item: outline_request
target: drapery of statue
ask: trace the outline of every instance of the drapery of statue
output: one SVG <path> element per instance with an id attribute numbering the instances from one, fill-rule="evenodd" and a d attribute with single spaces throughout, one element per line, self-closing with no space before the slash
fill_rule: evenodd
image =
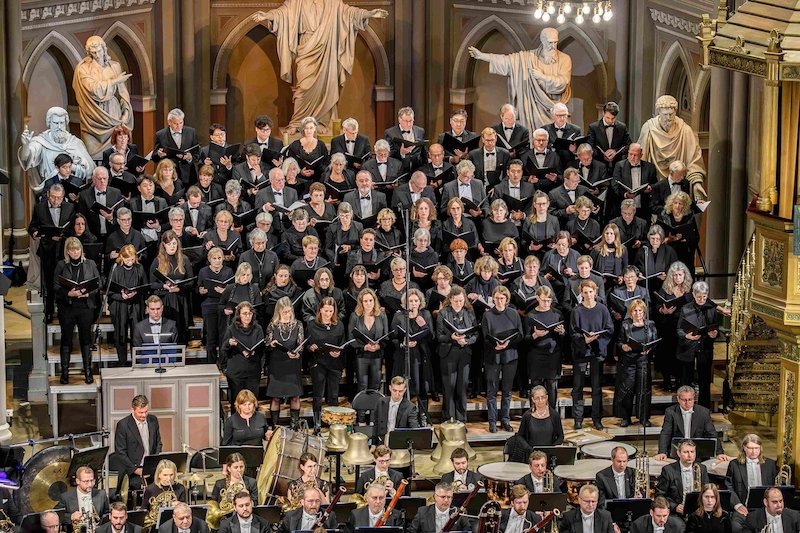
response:
<path id="1" fill-rule="evenodd" d="M 293 114 L 288 125 L 283 129 L 291 134 L 298 132 L 302 119 L 309 116 L 317 119 L 319 133 L 328 133 L 332 118 L 336 118 L 336 107 L 340 97 L 340 89 L 352 72 L 357 34 L 367 28 L 370 18 L 387 18 L 388 12 L 382 9 L 367 10 L 346 5 L 340 0 L 286 0 L 282 5 L 270 11 L 254 13 L 253 18 L 256 22 L 263 22 L 269 31 L 276 34 L 278 55 L 281 65 L 280 78 L 292 85 L 292 66 L 294 62 L 296 78 L 293 85 Z"/>
<path id="2" fill-rule="evenodd" d="M 128 91 L 125 83 L 132 75 L 123 71 L 119 62 L 113 60 L 109 57 L 106 44 L 100 36 L 90 36 L 86 42 L 85 48 L 88 55 L 74 68 L 73 87 L 78 103 L 82 138 L 90 154 L 97 155 L 110 145 L 110 140 L 113 129 L 120 125 L 126 126 L 129 130 L 133 130 L 134 123 L 133 112 Z"/>
<path id="3" fill-rule="evenodd" d="M 701 152 L 698 136 L 684 120 L 677 116 L 678 101 L 671 95 L 662 95 L 655 101 L 656 115 L 643 124 L 638 142 L 642 147 L 643 151 L 642 158 L 654 164 L 657 169 L 661 179 L 665 179 L 669 173 L 669 164 L 676 160 L 680 160 L 685 164 L 687 171 L 686 178 L 693 187 L 693 194 L 696 200 L 705 200 L 707 196 L 703 186 L 707 174 Z"/>
<path id="4" fill-rule="evenodd" d="M 552 108 L 557 103 L 567 103 L 571 95 L 571 85 L 572 62 L 570 56 L 557 49 L 559 37 L 558 31 L 553 28 L 546 28 L 541 31 L 540 38 L 541 44 L 536 50 L 525 50 L 510 54 L 493 54 L 481 52 L 475 47 L 469 47 L 470 55 L 477 60 L 488 61 L 490 73 L 508 77 L 509 101 L 517 108 L 518 120 L 532 131 L 552 122 Z"/>

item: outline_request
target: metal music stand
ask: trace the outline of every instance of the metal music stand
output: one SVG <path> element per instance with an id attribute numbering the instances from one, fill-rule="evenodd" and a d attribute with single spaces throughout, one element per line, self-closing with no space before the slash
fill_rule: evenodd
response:
<path id="1" fill-rule="evenodd" d="M 67 474 L 67 479 L 72 479 L 76 474 L 77 469 L 83 466 L 89 466 L 96 474 L 102 471 L 109 450 L 109 446 L 100 447 L 81 450 L 74 453 L 71 459 Z"/>
<path id="2" fill-rule="evenodd" d="M 549 467 L 551 470 L 556 466 L 574 465 L 576 459 L 578 448 L 573 446 L 538 446 L 531 449 L 540 451 L 546 454 Z"/>
<path id="3" fill-rule="evenodd" d="M 563 512 L 566 511 L 568 502 L 566 493 L 531 493 L 529 496 L 529 500 L 528 509 L 535 512 L 541 512 L 546 513 L 556 508 Z"/>
<path id="4" fill-rule="evenodd" d="M 408 449 L 411 459 L 411 477 L 413 478 L 416 472 L 415 465 L 415 450 L 428 450 L 433 448 L 433 428 L 427 427 L 425 428 L 403 429 L 396 429 L 389 433 L 388 443 L 389 449 Z"/>
<path id="5" fill-rule="evenodd" d="M 173 343 L 161 343 L 157 341 L 161 337 L 171 337 L 172 333 L 163 333 L 155 334 L 146 332 L 146 336 L 153 337 L 156 342 L 146 344 L 140 347 L 134 347 L 132 350 L 132 368 L 151 368 L 155 367 L 155 372 L 160 374 L 167 371 L 164 365 L 172 367 L 185 365 L 185 345 L 181 345 Z"/>

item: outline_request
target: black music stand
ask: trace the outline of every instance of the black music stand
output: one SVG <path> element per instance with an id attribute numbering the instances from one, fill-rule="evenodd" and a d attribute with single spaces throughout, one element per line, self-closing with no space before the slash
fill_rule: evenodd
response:
<path id="1" fill-rule="evenodd" d="M 541 451 L 547 455 L 548 465 L 551 470 L 556 466 L 574 465 L 576 459 L 578 448 L 571 446 L 538 446 L 531 449 Z"/>
<path id="2" fill-rule="evenodd" d="M 356 509 L 356 502 L 341 502 L 341 499 L 333 510 L 335 518 L 336 516 L 337 523 L 342 524 L 349 522 L 351 510 L 352 511 Z M 320 505 L 320 510 L 323 511 L 327 510 L 328 504 Z M 278 507 L 279 512 L 280 510 L 280 506 L 275 506 Z"/>
<path id="3" fill-rule="evenodd" d="M 260 466 L 263 461 L 264 453 L 264 448 L 261 446 L 222 446 L 219 448 L 218 459 L 219 464 L 222 465 L 226 463 L 229 456 L 234 453 L 240 453 L 244 458 L 247 468 Z"/>
<path id="4" fill-rule="evenodd" d="M 756 487 L 751 487 L 748 491 L 745 504 L 749 512 L 763 507 L 763 501 L 765 494 L 765 492 L 770 486 L 760 486 Z M 785 486 L 778 486 L 782 493 L 785 502 L 793 502 L 795 487 L 792 485 L 787 485 Z"/>
<path id="5" fill-rule="evenodd" d="M 474 496 L 466 510 L 466 514 L 475 516 L 479 515 L 481 507 L 488 499 L 488 495 L 485 489 L 481 489 Z M 454 492 L 453 495 L 452 505 L 458 508 L 462 507 L 470 492 Z"/>
<path id="6" fill-rule="evenodd" d="M 281 522 L 281 506 L 277 505 L 262 505 L 253 507 L 253 513 L 271 524 L 276 523 L 276 524 Z"/>
<path id="7" fill-rule="evenodd" d="M 88 466 L 97 474 L 102 471 L 109 448 L 109 446 L 101 447 L 82 450 L 74 453 L 71 459 L 67 475 L 67 479 L 71 479 L 75 477 L 77 469 L 83 466 Z"/>
<path id="8" fill-rule="evenodd" d="M 433 428 L 429 427 L 424 428 L 404 429 L 398 428 L 389 433 L 388 443 L 389 449 L 408 449 L 411 459 L 411 479 L 416 475 L 415 462 L 415 450 L 428 450 L 433 448 Z"/>
<path id="9" fill-rule="evenodd" d="M 138 526 L 143 527 L 147 513 L 147 511 L 143 510 L 128 510 L 127 513 L 127 521 Z"/>
<path id="10" fill-rule="evenodd" d="M 340 529 L 325 529 L 326 533 L 340 533 L 344 530 Z M 294 530 L 290 533 L 314 533 L 315 529 L 314 531 L 310 530 Z M 381 529 L 378 530 L 382 530 L 382 527 Z"/>
<path id="11" fill-rule="evenodd" d="M 403 528 L 396 526 L 385 526 L 380 528 L 370 527 L 357 527 L 354 529 L 355 533 L 403 533 Z"/>
<path id="12" fill-rule="evenodd" d="M 172 452 L 153 455 L 145 456 L 142 468 L 142 478 L 148 478 L 154 475 L 158 463 L 162 460 L 169 460 L 176 464 L 176 475 L 180 472 L 187 472 L 188 453 L 184 452 Z"/>
<path id="13" fill-rule="evenodd" d="M 563 512 L 566 511 L 568 502 L 566 493 L 529 493 L 529 499 L 528 510 L 539 512 L 546 513 L 556 508 Z"/>
<path id="14" fill-rule="evenodd" d="M 425 497 L 405 496 L 401 496 L 396 503 L 395 509 L 401 511 L 405 520 L 409 521 L 417 515 L 419 508 L 424 507 L 427 503 Z"/>
<path id="15" fill-rule="evenodd" d="M 684 508 L 684 515 L 688 515 L 692 513 L 701 505 L 700 492 L 691 492 L 686 494 Z M 722 509 L 730 513 L 733 511 L 731 503 L 731 491 L 725 490 L 719 490 L 719 497 Z"/>
<path id="16" fill-rule="evenodd" d="M 628 530 L 630 529 L 630 524 L 636 519 L 649 513 L 652 504 L 652 500 L 648 498 L 626 498 L 622 499 L 614 499 L 606 500 L 606 510 L 611 513 L 613 522 Z"/>
<path id="17" fill-rule="evenodd" d="M 681 442 L 686 440 L 690 440 L 696 445 L 696 460 L 701 461 L 715 457 L 716 457 L 717 443 L 717 438 L 699 438 L 687 439 L 679 437 L 673 437 L 671 443 L 673 451 L 673 458 L 677 458 L 677 450 Z"/>

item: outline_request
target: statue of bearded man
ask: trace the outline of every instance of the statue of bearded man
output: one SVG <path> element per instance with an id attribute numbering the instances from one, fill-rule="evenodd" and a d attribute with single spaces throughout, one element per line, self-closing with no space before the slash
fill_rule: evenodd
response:
<path id="1" fill-rule="evenodd" d="M 665 179 L 669 174 L 669 167 L 672 162 L 678 160 L 683 162 L 686 166 L 687 171 L 686 178 L 692 186 L 693 195 L 695 200 L 704 200 L 708 198 L 703 186 L 707 173 L 703 162 L 697 134 L 693 130 L 684 120 L 677 116 L 678 101 L 671 95 L 663 95 L 657 99 L 655 106 L 656 110 L 656 115 L 643 124 L 638 142 L 642 147 L 643 153 L 641 158 L 655 164 L 661 179 Z"/>

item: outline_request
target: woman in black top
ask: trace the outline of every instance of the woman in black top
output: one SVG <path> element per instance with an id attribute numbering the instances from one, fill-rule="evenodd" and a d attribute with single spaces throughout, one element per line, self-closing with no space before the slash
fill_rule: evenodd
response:
<path id="1" fill-rule="evenodd" d="M 151 500 L 160 494 L 166 491 L 172 491 L 175 495 L 176 501 L 186 503 L 186 491 L 184 485 L 176 482 L 175 478 L 177 471 L 177 467 L 174 462 L 165 459 L 160 461 L 156 467 L 154 481 L 145 488 L 142 500 L 142 509 L 149 512 L 151 509 Z"/>
<path id="2" fill-rule="evenodd" d="M 524 317 L 527 312 L 537 305 L 537 292 L 539 288 L 544 287 L 551 289 L 552 305 L 558 305 L 558 301 L 556 297 L 551 284 L 540 273 L 540 260 L 534 255 L 528 255 L 525 259 L 523 265 L 523 274 L 514 281 L 513 285 L 510 289 L 512 292 L 512 300 L 515 304 L 521 316 Z"/>
<path id="3" fill-rule="evenodd" d="M 240 215 L 249 211 L 253 208 L 250 203 L 241 198 L 242 191 L 240 183 L 235 180 L 229 180 L 225 185 L 225 200 L 217 205 L 215 212 L 227 211 L 232 215 Z M 231 230 L 240 235 L 244 234 L 249 228 L 236 222 L 235 218 L 231 225 Z"/>
<path id="4" fill-rule="evenodd" d="M 536 291 L 536 306 L 527 313 L 524 320 L 525 337 L 531 340 L 525 344 L 529 346 L 527 361 L 528 376 L 531 386 L 542 386 L 549 397 L 551 408 L 555 408 L 557 397 L 557 386 L 561 373 L 561 345 L 565 330 L 562 313 L 552 307 L 553 301 L 553 292 L 551 288 L 546 286 L 540 286 Z"/>
<path id="5" fill-rule="evenodd" d="M 498 263 L 498 271 L 497 275 L 498 281 L 509 288 L 513 281 L 522 275 L 524 271 L 523 261 L 518 256 L 518 245 L 516 240 L 510 237 L 504 237 L 497 248 L 499 254 Z"/>
<path id="6" fill-rule="evenodd" d="M 345 305 L 345 319 L 348 319 L 352 315 L 356 308 L 359 294 L 364 288 L 368 288 L 367 279 L 367 271 L 363 265 L 357 265 L 350 271 L 348 287 L 344 293 Z"/>
<path id="7" fill-rule="evenodd" d="M 636 299 L 628 307 L 628 317 L 622 323 L 617 343 L 618 349 L 618 359 L 614 400 L 615 414 L 621 418 L 620 427 L 627 427 L 632 423 L 631 418 L 634 413 L 645 428 L 650 426 L 649 416 L 652 393 L 650 357 L 653 347 L 647 345 L 659 338 L 654 322 L 647 319 L 647 303 L 641 299 Z"/>
<path id="8" fill-rule="evenodd" d="M 533 448 L 543 446 L 555 446 L 563 444 L 564 436 L 561 418 L 559 413 L 548 400 L 548 394 L 543 386 L 535 386 L 532 390 L 531 402 L 532 408 L 524 413 L 518 430 L 514 438 L 517 445 L 508 447 L 515 452 L 509 456 L 509 461 L 516 462 L 524 462 L 529 455 Z"/>
<path id="9" fill-rule="evenodd" d="M 144 268 L 139 262 L 135 247 L 129 244 L 122 247 L 111 271 L 108 296 L 109 308 L 113 327 L 119 366 L 127 366 L 128 347 L 132 334 L 132 329 L 141 318 L 143 313 L 142 301 L 147 290 L 148 280 Z"/>
<path id="10" fill-rule="evenodd" d="M 559 231 L 555 238 L 555 243 L 553 248 L 545 253 L 541 261 L 541 269 L 545 279 L 549 281 L 554 288 L 558 301 L 563 303 L 566 295 L 567 286 L 569 281 L 577 276 L 578 271 L 577 266 L 577 261 L 581 254 L 570 247 L 571 237 L 568 231 Z"/>
<path id="11" fill-rule="evenodd" d="M 722 509 L 719 492 L 716 484 L 710 483 L 703 486 L 697 508 L 695 512 L 688 516 L 686 526 L 686 533 L 731 533 L 732 529 L 730 515 Z"/>
<path id="12" fill-rule="evenodd" d="M 354 221 L 352 208 L 348 202 L 340 203 L 337 211 L 338 219 L 329 225 L 326 231 L 325 242 L 325 254 L 332 266 L 337 284 L 343 284 L 348 276 L 349 272 L 345 272 L 345 266 L 350 250 L 358 247 L 360 234 L 363 228 L 362 223 Z"/>
<path id="13" fill-rule="evenodd" d="M 451 258 L 446 264 L 453 274 L 453 283 L 463 287 L 474 277 L 474 262 L 467 260 L 468 248 L 467 242 L 459 238 L 452 241 L 449 246 L 449 250 Z"/>
<path id="14" fill-rule="evenodd" d="M 273 427 L 277 425 L 280 409 L 280 402 L 282 398 L 290 398 L 291 427 L 296 430 L 299 422 L 300 402 L 299 396 L 302 392 L 301 375 L 302 369 L 301 352 L 304 342 L 304 330 L 300 321 L 295 318 L 295 313 L 291 302 L 286 296 L 276 301 L 275 312 L 267 328 L 266 343 L 271 349 L 269 355 L 267 396 L 271 397 L 270 415 L 273 422 Z"/>
<path id="15" fill-rule="evenodd" d="M 433 337 L 433 321 L 430 313 L 425 307 L 424 295 L 418 288 L 410 288 L 408 294 L 408 302 L 405 294 L 401 296 L 402 309 L 397 311 L 393 316 L 390 330 L 396 334 L 394 339 L 395 353 L 392 376 L 403 376 L 407 374 L 407 363 L 411 380 L 410 385 L 410 394 L 418 397 L 420 405 L 420 426 L 428 426 L 428 398 L 433 388 L 433 374 L 431 362 L 431 341 Z M 406 359 L 406 332 L 410 338 L 408 345 L 409 360 Z"/>
<path id="16" fill-rule="evenodd" d="M 168 206 L 175 206 L 184 203 L 184 190 L 175 163 L 170 159 L 165 158 L 160 161 L 157 166 L 154 174 L 155 188 L 155 194 L 165 199 Z"/>
<path id="17" fill-rule="evenodd" d="M 405 260 L 399 257 L 395 257 L 390 262 L 391 278 L 381 283 L 378 294 L 387 316 L 394 317 L 395 313 L 402 308 L 401 300 L 406 291 L 406 272 L 407 266 Z M 416 282 L 412 280 L 408 289 L 420 289 Z M 393 376 L 399 374 L 391 374 Z"/>
<path id="18" fill-rule="evenodd" d="M 498 272 L 499 267 L 496 261 L 490 256 L 481 256 L 475 263 L 474 271 L 475 275 L 465 286 L 467 297 L 473 305 L 479 305 L 476 311 L 476 315 L 480 321 L 484 311 L 492 306 L 492 296 L 495 290 L 500 284 L 496 276 Z"/>
<path id="19" fill-rule="evenodd" d="M 680 366 L 675 356 L 677 345 L 677 337 L 676 332 L 681 308 L 688 303 L 693 300 L 691 295 L 692 277 L 685 265 L 677 261 L 668 267 L 662 287 L 654 293 L 652 305 L 654 310 L 652 316 L 657 327 L 658 335 L 662 340 L 655 348 L 655 369 L 662 374 L 664 389 L 672 391 L 677 390 L 681 375 Z"/>
<path id="20" fill-rule="evenodd" d="M 464 210 L 464 205 L 462 201 L 459 197 L 454 197 L 447 201 L 446 211 L 449 216 L 442 224 L 443 241 L 447 247 L 454 239 L 459 237 L 467 242 L 469 248 L 475 247 L 478 243 L 478 236 L 477 229 L 473 221 L 463 216 Z"/>
<path id="21" fill-rule="evenodd" d="M 314 228 L 309 226 L 309 219 L 308 212 L 302 209 L 296 209 L 290 214 L 291 225 L 285 229 L 281 236 L 281 243 L 286 243 L 284 247 L 288 245 L 288 249 L 284 250 L 280 257 L 283 262 L 290 265 L 297 259 L 304 256 L 303 247 L 303 239 L 308 236 L 313 236 L 319 239 L 318 233 Z"/>
<path id="22" fill-rule="evenodd" d="M 228 381 L 228 396 L 232 405 L 241 390 L 258 391 L 260 382 L 265 350 L 264 335 L 262 327 L 255 321 L 253 305 L 249 302 L 241 302 L 236 306 L 233 321 L 226 331 L 221 347 L 220 366 Z"/>
<path id="23" fill-rule="evenodd" d="M 69 384 L 69 367 L 74 329 L 77 325 L 85 379 L 86 384 L 93 383 L 92 371 L 91 348 L 92 339 L 91 330 L 94 320 L 96 305 L 95 296 L 99 286 L 99 272 L 93 260 L 84 258 L 82 243 L 75 237 L 68 237 L 64 244 L 64 261 L 60 261 L 56 264 L 54 275 L 56 282 L 55 293 L 61 332 L 60 339 L 60 363 L 61 367 L 60 384 Z M 95 279 L 98 283 L 92 291 L 85 287 L 78 289 L 73 285 Z M 60 283 L 61 277 L 72 282 Z"/>
<path id="24" fill-rule="evenodd" d="M 327 505 L 330 501 L 330 484 L 319 477 L 319 467 L 316 456 L 312 453 L 306 452 L 301 455 L 299 459 L 299 468 L 302 473 L 300 477 L 291 481 L 288 486 L 289 497 L 291 501 L 300 501 L 302 498 L 302 489 L 309 487 L 316 487 L 320 492 L 322 503 Z"/>
<path id="25" fill-rule="evenodd" d="M 420 286 L 423 290 L 432 286 L 431 275 L 435 267 L 439 265 L 439 255 L 430 245 L 430 235 L 428 230 L 420 228 L 413 234 L 413 246 L 410 251 L 409 261 L 411 269 L 411 276 Z"/>
<path id="26" fill-rule="evenodd" d="M 603 277 L 606 292 L 610 292 L 611 289 L 622 284 L 622 277 L 623 271 L 628 265 L 628 257 L 627 250 L 621 242 L 618 227 L 614 224 L 607 224 L 602 232 L 601 241 L 592 248 L 590 255 L 593 260 L 593 269 Z"/>
<path id="27" fill-rule="evenodd" d="M 355 340 L 353 344 L 356 355 L 358 382 L 358 390 L 376 390 L 380 384 L 381 368 L 384 351 L 384 345 L 389 340 L 384 338 L 390 331 L 387 316 L 382 310 L 376 293 L 372 289 L 366 288 L 359 293 L 356 308 L 349 321 L 348 330 Z"/>
<path id="28" fill-rule="evenodd" d="M 437 317 L 436 330 L 444 399 L 442 414 L 443 419 L 454 419 L 466 423 L 466 393 L 472 347 L 478 340 L 478 323 L 462 287 L 453 286 Z"/>
<path id="29" fill-rule="evenodd" d="M 713 302 L 709 302 L 709 288 L 707 283 L 703 281 L 696 281 L 692 286 L 692 301 L 681 308 L 677 328 L 678 345 L 675 357 L 681 364 L 682 372 L 681 385 L 691 385 L 696 371 L 698 386 L 698 403 L 707 408 L 711 407 L 710 387 L 712 378 L 713 348 L 713 343 L 719 334 L 719 318 L 716 306 Z"/>
<path id="30" fill-rule="evenodd" d="M 150 277 L 152 293 L 161 297 L 164 304 L 164 317 L 175 320 L 178 332 L 177 343 L 186 343 L 191 317 L 190 295 L 192 291 L 194 275 L 190 260 L 183 254 L 181 244 L 174 232 L 170 230 L 162 234 L 159 245 L 157 256 L 150 269 Z"/>
<path id="31" fill-rule="evenodd" d="M 243 486 L 242 490 L 248 492 L 254 502 L 258 500 L 258 488 L 256 480 L 252 477 L 245 475 L 248 470 L 243 454 L 237 453 L 230 454 L 225 462 L 226 477 L 220 479 L 215 482 L 210 499 L 220 503 L 222 490 L 225 489 L 229 491 L 234 490 L 233 485 L 240 484 Z M 261 414 L 261 418 L 266 422 L 265 418 Z"/>
<path id="32" fill-rule="evenodd" d="M 310 221 L 310 225 L 316 229 L 320 236 L 324 235 L 327 224 L 332 222 L 336 217 L 336 207 L 330 203 L 325 201 L 325 187 L 320 183 L 314 182 L 309 187 L 309 199 L 307 204 L 304 208 L 308 213 Z"/>
<path id="33" fill-rule="evenodd" d="M 338 311 L 337 316 L 338 321 L 343 321 L 345 314 L 345 305 L 344 296 L 342 290 L 333 285 L 333 275 L 329 268 L 323 267 L 316 270 L 313 279 L 313 286 L 306 290 L 302 299 L 302 319 L 304 324 L 308 325 L 316 318 L 320 303 L 324 298 L 329 297 L 333 298 L 336 303 Z"/>
<path id="34" fill-rule="evenodd" d="M 240 234 L 230 229 L 233 223 L 233 217 L 231 213 L 222 209 L 215 214 L 215 227 L 207 231 L 204 237 L 204 245 L 206 250 L 216 247 L 222 249 L 226 266 L 232 267 L 237 263 L 237 259 L 242 249 L 242 242 Z"/>
<path id="35" fill-rule="evenodd" d="M 312 405 L 314 421 L 314 432 L 318 435 L 321 425 L 321 415 L 323 396 L 329 406 L 338 406 L 339 386 L 345 361 L 344 350 L 335 348 L 344 345 L 346 338 L 345 327 L 338 312 L 337 300 L 330 296 L 323 296 L 319 301 L 316 314 L 312 320 L 307 323 L 308 344 L 308 351 L 315 357 L 311 367 L 312 387 Z"/>
<path id="36" fill-rule="evenodd" d="M 97 242 L 97 238 L 88 228 L 86 218 L 82 213 L 78 213 L 74 216 L 69 233 L 69 234 L 79 240 L 81 244 L 91 244 Z"/>
<path id="37" fill-rule="evenodd" d="M 490 216 L 482 221 L 482 242 L 478 244 L 478 249 L 481 254 L 489 254 L 496 258 L 498 254 L 493 251 L 492 248 L 498 248 L 499 243 L 504 239 L 508 237 L 513 239 L 517 239 L 519 235 L 519 231 L 513 221 L 509 220 L 508 215 L 509 211 L 506 202 L 500 198 L 492 202 L 490 206 Z"/>
<path id="38" fill-rule="evenodd" d="M 327 146 L 316 138 L 317 128 L 317 122 L 315 118 L 311 117 L 306 117 L 301 122 L 299 129 L 302 137 L 296 140 L 290 144 L 287 152 L 299 162 L 303 161 L 309 163 L 318 162 L 311 167 L 302 169 L 300 173 L 303 178 L 308 181 L 318 181 L 320 177 L 321 171 L 327 164 L 328 154 Z"/>
<path id="39" fill-rule="evenodd" d="M 688 194 L 684 192 L 677 192 L 667 198 L 663 211 L 659 214 L 658 223 L 664 227 L 667 236 L 664 242 L 676 252 L 678 259 L 694 271 L 694 257 L 699 241 L 699 234 L 692 210 L 692 203 Z"/>
<path id="40" fill-rule="evenodd" d="M 518 353 L 516 347 L 522 337 L 523 332 L 521 319 L 515 308 L 506 306 L 510 301 L 510 292 L 506 287 L 497 286 L 492 293 L 493 307 L 485 312 L 481 323 L 484 345 L 484 364 L 486 371 L 489 432 L 497 432 L 496 424 L 498 417 L 496 399 L 497 391 L 502 391 L 501 408 L 499 416 L 502 429 L 506 431 L 514 431 L 510 425 L 510 406 L 512 385 L 518 362 Z"/>
<path id="41" fill-rule="evenodd" d="M 237 267 L 234 277 L 233 283 L 228 284 L 219 298 L 220 313 L 219 314 L 221 320 L 220 329 L 223 329 L 231 324 L 235 308 L 241 302 L 250 302 L 256 310 L 262 301 L 262 298 L 257 284 L 253 283 L 252 278 L 252 271 L 249 263 L 242 263 Z"/>
<path id="42" fill-rule="evenodd" d="M 265 314 L 267 321 L 271 320 L 274 313 L 276 302 L 284 296 L 290 299 L 296 311 L 299 309 L 301 297 L 303 292 L 294 282 L 291 277 L 289 265 L 279 264 L 276 270 L 273 278 L 267 286 L 262 292 L 265 303 Z"/>
<path id="43" fill-rule="evenodd" d="M 636 266 L 629 266 L 624 269 L 622 274 L 623 284 L 612 289 L 607 299 L 608 308 L 617 327 L 628 314 L 628 308 L 631 302 L 637 299 L 642 299 L 649 308 L 650 302 L 650 295 L 646 289 L 637 283 L 640 278 L 640 272 Z"/>
<path id="44" fill-rule="evenodd" d="M 198 275 L 198 292 L 203 298 L 201 305 L 201 309 L 205 331 L 206 343 L 207 363 L 216 364 L 218 357 L 218 350 L 223 332 L 227 326 L 227 321 L 223 317 L 220 306 L 220 298 L 224 291 L 227 284 L 231 282 L 234 275 L 233 270 L 223 264 L 223 252 L 219 247 L 214 247 L 209 251 L 207 256 L 209 265 L 202 268 Z"/>
<path id="45" fill-rule="evenodd" d="M 542 191 L 537 191 L 533 196 L 533 202 L 534 212 L 524 222 L 522 228 L 522 240 L 528 250 L 532 252 L 541 260 L 546 252 L 552 249 L 555 245 L 555 239 L 560 229 L 559 221 L 556 217 L 548 212 L 550 204 L 549 196 Z"/>
<path id="46" fill-rule="evenodd" d="M 221 446 L 262 446 L 268 429 L 266 417 L 258 409 L 258 402 L 254 393 L 246 388 L 239 391 L 235 398 L 232 413 L 224 422 Z"/>
<path id="47" fill-rule="evenodd" d="M 260 290 L 264 289 L 272 278 L 279 262 L 277 255 L 271 250 L 267 249 L 268 236 L 263 230 L 256 228 L 248 233 L 248 240 L 250 244 L 250 248 L 239 256 L 239 263 L 249 263 L 251 267 L 254 282 L 258 284 Z"/>
<path id="48" fill-rule="evenodd" d="M 436 209 L 431 199 L 421 196 L 413 206 L 411 212 L 411 219 L 412 223 L 411 230 L 411 235 L 415 234 L 418 229 L 424 229 L 428 230 L 430 237 L 430 245 L 442 258 L 444 255 L 444 250 L 442 250 L 442 224 L 436 217 Z"/>
<path id="49" fill-rule="evenodd" d="M 388 208 L 382 208 L 377 215 L 376 240 L 376 246 L 386 253 L 390 253 L 399 257 L 402 251 L 401 247 L 405 241 L 405 235 L 396 226 L 397 218 L 393 210 Z"/>
<path id="50" fill-rule="evenodd" d="M 660 226 L 654 225 L 647 231 L 647 237 L 649 245 L 642 247 L 637 257 L 636 265 L 645 279 L 645 285 L 649 290 L 652 295 L 660 290 L 666 277 L 666 273 L 670 266 L 678 260 L 677 255 L 672 247 L 664 245 L 665 235 L 664 231 Z"/>
<path id="51" fill-rule="evenodd" d="M 585 196 L 580 196 L 575 203 L 575 218 L 570 219 L 565 226 L 566 231 L 570 233 L 572 246 L 576 250 L 583 254 L 589 253 L 595 241 L 601 237 L 601 229 L 599 223 L 590 216 L 595 208 L 593 202 Z"/>
<path id="52" fill-rule="evenodd" d="M 331 155 L 329 167 L 322 174 L 321 184 L 326 187 L 338 191 L 343 191 L 340 193 L 330 194 L 333 190 L 326 192 L 326 202 L 335 207 L 340 206 L 341 199 L 345 192 L 356 188 L 354 172 L 346 167 L 347 161 L 345 155 L 340 153 L 336 153 Z"/>

